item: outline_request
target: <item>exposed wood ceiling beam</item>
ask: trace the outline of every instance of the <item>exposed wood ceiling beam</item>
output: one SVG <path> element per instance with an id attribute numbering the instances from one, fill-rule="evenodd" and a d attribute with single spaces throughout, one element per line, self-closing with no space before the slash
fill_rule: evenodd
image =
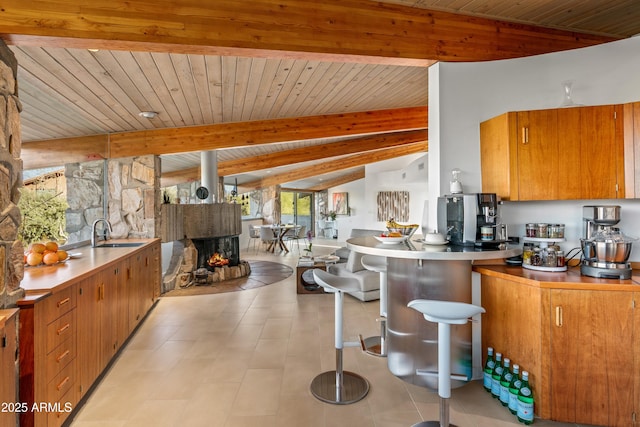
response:
<path id="1" fill-rule="evenodd" d="M 365 178 L 365 167 L 363 166 L 358 168 L 353 172 L 331 180 L 322 181 L 322 183 L 316 186 L 310 187 L 302 191 L 321 191 L 326 190 L 333 187 L 346 184 L 357 180 Z"/>
<path id="2" fill-rule="evenodd" d="M 614 38 L 558 30 L 365 0 L 253 0 L 248 7 L 245 0 L 211 0 L 204 2 L 173 0 L 169 7 L 159 7 L 157 3 L 140 0 L 117 2 L 110 0 L 58 0 L 54 1 L 14 1 L 3 4 L 1 14 L 3 38 L 8 44 L 141 51 L 153 51 L 245 56 L 302 58 L 335 61 L 352 61 L 427 66 L 436 61 L 472 61 L 511 58 L 571 49 L 612 41 Z"/>
<path id="3" fill-rule="evenodd" d="M 362 134 L 391 132 L 427 128 L 427 107 L 414 107 L 385 110 L 292 118 L 216 124 L 212 125 L 150 130 L 112 134 L 108 136 L 108 151 L 103 145 L 107 136 L 95 136 L 36 141 L 23 144 L 21 155 L 25 169 L 31 169 L 88 160 L 94 155 L 109 158 L 127 157 L 151 154 L 156 155 L 255 145 L 300 140 L 337 137 Z"/>
<path id="4" fill-rule="evenodd" d="M 114 158 L 135 156 L 147 154 L 166 154 L 190 151 L 199 151 L 301 140 L 305 140 L 421 129 L 426 129 L 428 121 L 426 107 L 405 108 L 360 112 L 240 122 L 178 128 L 149 130 L 112 134 L 110 138 L 110 157 Z"/>
<path id="5" fill-rule="evenodd" d="M 411 143 L 427 141 L 429 133 L 425 130 L 419 130 L 376 135 L 336 142 L 286 150 L 265 155 L 220 162 L 218 166 L 218 174 L 222 176 L 248 172 L 310 161 L 386 148 L 396 147 Z"/>
<path id="6" fill-rule="evenodd" d="M 341 170 L 348 169 L 359 166 L 403 156 L 427 151 L 428 146 L 428 142 L 418 142 L 420 143 L 408 144 L 400 147 L 396 147 L 360 154 L 348 156 L 299 168 L 294 170 L 279 174 L 270 175 L 262 179 L 245 183 L 240 186 L 244 189 L 255 189 L 278 185 L 284 182 L 290 182 Z"/>
<path id="7" fill-rule="evenodd" d="M 291 149 L 253 157 L 248 157 L 225 161 L 219 161 L 218 166 L 218 176 L 224 176 L 250 172 L 298 163 L 375 150 L 400 146 L 411 143 L 427 141 L 428 137 L 427 130 L 410 131 L 370 136 L 343 141 Z M 163 186 L 169 186 L 184 182 L 194 181 L 200 178 L 200 167 L 195 167 L 182 170 L 163 173 L 161 177 Z"/>

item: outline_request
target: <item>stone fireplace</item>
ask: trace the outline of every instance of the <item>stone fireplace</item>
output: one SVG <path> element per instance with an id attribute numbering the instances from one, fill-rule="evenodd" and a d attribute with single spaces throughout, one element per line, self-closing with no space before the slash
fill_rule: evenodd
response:
<path id="1" fill-rule="evenodd" d="M 214 284 L 223 281 L 248 276 L 250 272 L 249 264 L 240 259 L 239 235 L 241 234 L 241 220 L 240 205 L 234 204 L 219 203 L 212 204 L 177 205 L 169 204 L 162 205 L 161 235 L 163 242 L 176 242 L 180 242 L 181 249 L 173 251 L 172 262 L 176 267 L 176 272 L 170 275 L 165 275 L 165 283 L 163 283 L 163 292 L 180 287 L 185 287 L 193 283 L 200 285 Z M 180 259 L 174 262 L 175 257 Z M 168 282 L 167 276 L 171 276 Z"/>
<path id="2" fill-rule="evenodd" d="M 212 270 L 216 267 L 220 267 L 225 265 L 232 266 L 238 266 L 240 259 L 239 236 L 226 236 L 206 239 L 191 239 L 197 251 L 197 268 L 206 268 Z"/>

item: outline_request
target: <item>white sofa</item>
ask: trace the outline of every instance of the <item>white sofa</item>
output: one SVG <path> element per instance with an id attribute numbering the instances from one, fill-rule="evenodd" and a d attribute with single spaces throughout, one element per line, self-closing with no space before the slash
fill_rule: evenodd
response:
<path id="1" fill-rule="evenodd" d="M 363 267 L 361 262 L 362 254 L 352 251 L 345 247 L 336 250 L 335 255 L 340 256 L 341 260 L 347 261 L 327 266 L 327 271 L 338 276 L 345 277 L 349 277 L 357 279 L 360 285 L 360 290 L 349 294 L 362 301 L 370 301 L 380 299 L 379 282 L 379 273 L 367 270 Z M 350 234 L 350 238 L 374 235 L 382 233 L 380 230 L 352 229 Z"/>

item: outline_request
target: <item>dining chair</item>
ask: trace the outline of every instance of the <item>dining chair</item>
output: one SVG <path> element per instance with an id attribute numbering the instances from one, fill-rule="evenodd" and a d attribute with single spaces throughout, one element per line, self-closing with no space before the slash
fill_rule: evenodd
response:
<path id="1" fill-rule="evenodd" d="M 299 244 L 300 239 L 304 240 L 306 238 L 305 234 L 306 230 L 306 226 L 304 225 L 297 225 L 295 228 L 293 233 L 289 236 L 285 236 L 287 243 L 288 241 L 290 245 L 289 247 L 291 251 L 292 247 L 292 242 L 295 241 L 297 246 L 298 253 L 300 253 Z"/>
<path id="2" fill-rule="evenodd" d="M 263 243 L 264 244 L 268 245 L 266 250 L 268 251 L 275 246 L 277 242 L 277 238 L 274 233 L 272 227 L 264 225 L 260 227 L 260 238 Z"/>
<path id="3" fill-rule="evenodd" d="M 257 247 L 256 243 L 260 238 L 260 226 L 256 225 L 249 225 L 249 238 L 248 242 L 247 251 L 248 252 L 253 241 L 253 246 L 257 254 Z"/>

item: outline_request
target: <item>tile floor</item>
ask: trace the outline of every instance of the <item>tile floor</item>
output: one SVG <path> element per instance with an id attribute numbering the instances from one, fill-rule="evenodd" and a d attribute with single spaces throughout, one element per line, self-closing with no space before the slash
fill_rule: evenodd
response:
<path id="1" fill-rule="evenodd" d="M 344 367 L 369 379 L 371 387 L 369 394 L 362 401 L 349 405 L 335 405 L 322 403 L 311 395 L 308 385 L 318 373 L 336 368 L 333 338 L 333 295 L 296 295 L 294 274 L 288 279 L 262 288 L 222 294 L 162 298 L 117 358 L 110 369 L 71 423 L 72 427 L 219 427 L 297 427 L 302 426 L 327 427 L 406 427 L 425 419 L 438 419 L 438 393 L 408 384 L 388 373 L 385 359 L 368 355 L 356 347 L 344 349 Z M 450 421 L 460 427 L 502 427 L 520 425 L 510 412 L 485 392 L 480 382 L 475 381 L 452 392 Z M 354 340 L 360 332 L 367 337 L 378 332 L 378 302 L 363 303 L 348 296 L 345 300 L 345 339 Z M 243 253 L 243 258 L 273 260 L 294 266 L 298 255 L 256 253 Z M 335 250 L 319 241 L 314 241 L 314 251 L 319 255 Z M 552 427 L 574 425 L 536 420 L 534 425 Z"/>

